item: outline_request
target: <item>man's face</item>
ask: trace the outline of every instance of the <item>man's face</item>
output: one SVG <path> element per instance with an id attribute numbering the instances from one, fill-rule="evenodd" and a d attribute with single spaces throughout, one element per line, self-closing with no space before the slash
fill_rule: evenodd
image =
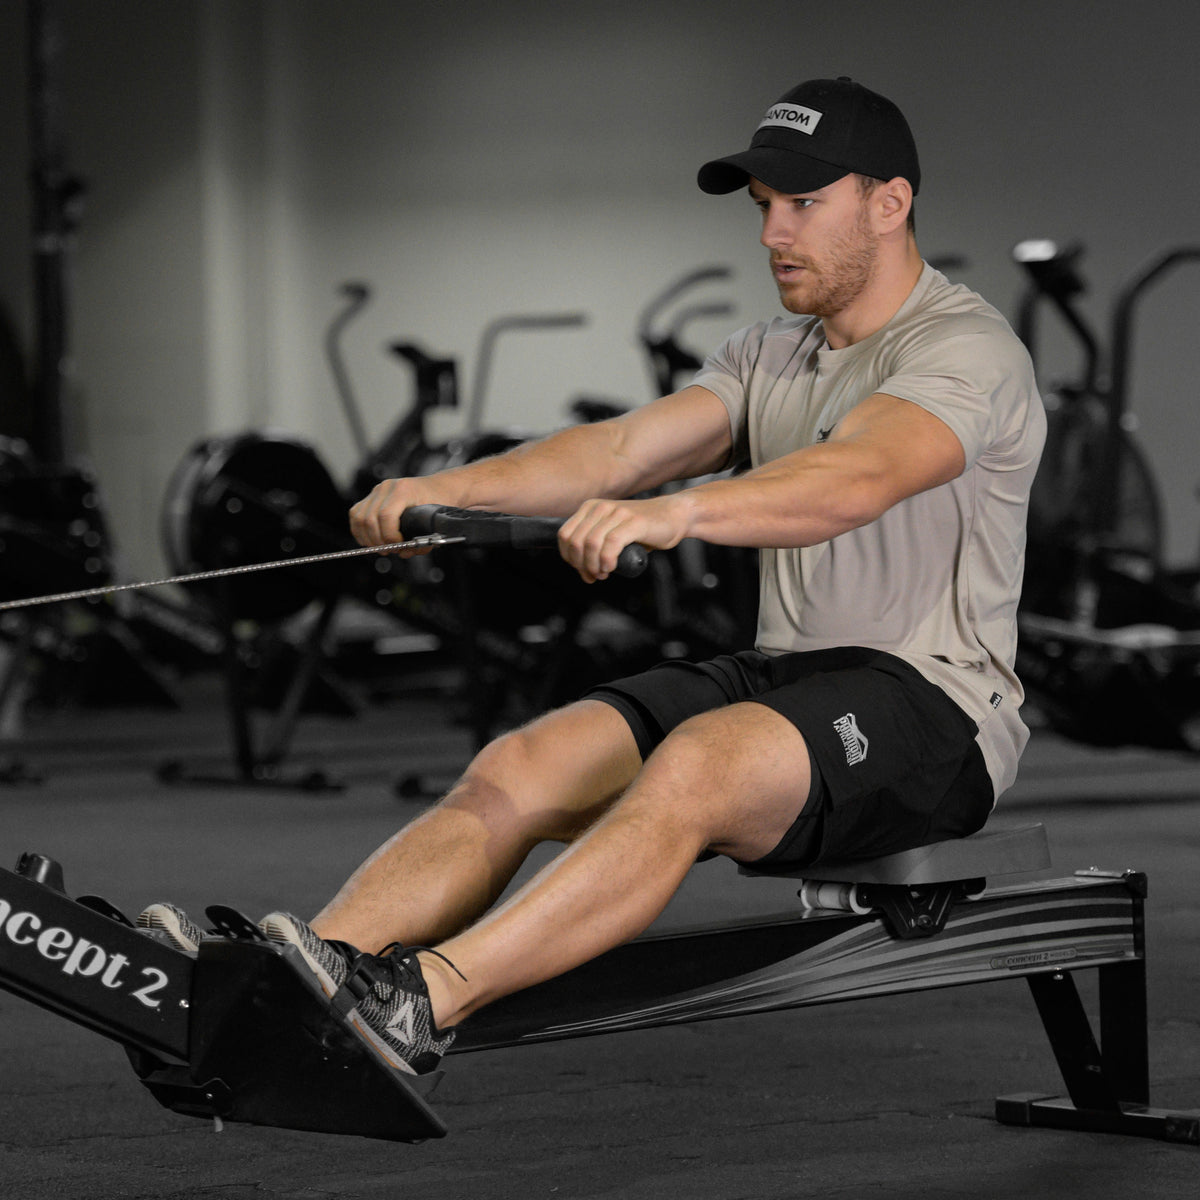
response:
<path id="1" fill-rule="evenodd" d="M 755 178 L 750 180 L 749 193 L 762 214 L 762 244 L 769 250 L 771 267 L 784 307 L 790 312 L 828 319 L 845 310 L 865 290 L 873 278 L 878 255 L 878 239 L 872 227 L 866 197 L 862 196 L 856 176 L 849 175 L 818 191 L 796 195 L 776 191 Z"/>

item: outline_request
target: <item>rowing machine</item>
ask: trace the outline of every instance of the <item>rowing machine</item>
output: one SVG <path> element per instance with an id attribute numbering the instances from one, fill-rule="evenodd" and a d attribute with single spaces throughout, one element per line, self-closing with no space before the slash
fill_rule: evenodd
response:
<path id="1" fill-rule="evenodd" d="M 997 1099 L 996 1116 L 1002 1123 L 1129 1134 L 1200 1145 L 1200 1111 L 1166 1111 L 1149 1107 L 1144 928 L 1145 875 L 1089 869 L 1066 878 L 992 886 L 991 879 L 1040 872 L 1049 864 L 1044 831 L 1038 825 L 992 831 L 875 860 L 809 869 L 800 893 L 815 904 L 755 920 L 643 936 L 555 979 L 496 1002 L 461 1027 L 453 1054 L 1017 977 L 1027 978 L 1064 1080 L 1068 1096 L 1017 1095 Z M 413 1142 L 443 1136 L 447 1129 L 427 1101 L 438 1076 L 416 1077 L 393 1070 L 331 1007 L 293 949 L 264 941 L 251 923 L 226 908 L 208 910 L 218 932 L 204 938 L 194 958 L 137 929 L 110 905 L 94 897 L 67 898 L 58 863 L 26 853 L 14 872 L 0 871 L 0 986 L 123 1044 L 139 1078 L 163 1106 L 186 1115 Z M 1099 973 L 1100 1041 L 1093 1033 L 1072 976 L 1085 968 Z"/>

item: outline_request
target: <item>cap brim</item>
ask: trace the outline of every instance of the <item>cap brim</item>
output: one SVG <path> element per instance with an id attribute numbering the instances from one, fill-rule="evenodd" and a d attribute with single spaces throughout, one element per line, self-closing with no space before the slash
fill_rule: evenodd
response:
<path id="1" fill-rule="evenodd" d="M 792 151 L 769 146 L 758 146 L 740 153 L 706 163 L 699 170 L 697 180 L 701 189 L 710 194 L 726 194 L 747 186 L 751 176 L 775 190 L 791 194 L 800 194 L 815 191 L 827 186 L 848 174 L 848 170 Z"/>

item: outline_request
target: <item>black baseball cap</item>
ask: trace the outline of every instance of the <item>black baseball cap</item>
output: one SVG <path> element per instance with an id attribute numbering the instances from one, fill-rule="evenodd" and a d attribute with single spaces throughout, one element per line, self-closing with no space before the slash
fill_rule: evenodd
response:
<path id="1" fill-rule="evenodd" d="M 845 76 L 832 80 L 812 80 L 794 87 L 770 107 L 755 132 L 748 150 L 704 164 L 697 175 L 700 188 L 709 194 L 726 194 L 746 186 L 751 175 L 777 191 L 796 195 L 818 190 L 853 172 L 885 180 L 900 176 L 908 180 L 915 195 L 919 189 L 920 171 L 915 144 L 907 121 L 894 103 Z"/>

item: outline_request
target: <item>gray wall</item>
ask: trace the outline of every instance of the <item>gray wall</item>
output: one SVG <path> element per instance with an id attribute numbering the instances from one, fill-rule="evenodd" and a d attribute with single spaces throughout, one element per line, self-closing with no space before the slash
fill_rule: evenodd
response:
<path id="1" fill-rule="evenodd" d="M 957 274 L 1011 315 L 1022 284 L 1009 250 L 1030 235 L 1086 242 L 1090 315 L 1105 322 L 1114 289 L 1153 254 L 1170 245 L 1200 242 L 1193 63 L 1197 8 L 1180 0 L 1007 3 L 759 0 L 751 6 L 720 0 L 493 4 L 467 0 L 64 0 L 69 157 L 92 189 L 73 258 L 71 448 L 97 467 L 129 574 L 159 568 L 158 513 L 171 469 L 198 436 L 270 423 L 315 442 L 339 479 L 348 477 L 354 453 L 319 346 L 342 280 L 369 281 L 376 299 L 348 336 L 351 367 L 372 433 L 380 433 L 409 400 L 410 376 L 384 349 L 401 336 L 461 360 L 468 393 L 479 333 L 498 314 L 582 310 L 590 317 L 584 330 L 516 335 L 502 344 L 488 396 L 487 422 L 547 430 L 581 392 L 645 401 L 651 385 L 633 334 L 638 308 L 669 280 L 702 263 L 728 264 L 737 275 L 698 299 L 735 301 L 736 316 L 692 327 L 695 347 L 709 349 L 727 329 L 778 310 L 745 197 L 708 198 L 693 185 L 699 162 L 743 145 L 764 107 L 794 82 L 813 75 L 850 74 L 899 101 L 915 129 L 924 164 L 918 236 L 925 255 L 963 254 L 970 264 Z M 1134 404 L 1167 495 L 1172 557 L 1195 559 L 1199 425 L 1193 414 L 1194 319 L 1200 272 L 1181 270 L 1147 298 L 1136 344 Z M 31 334 L 22 4 L 0 5 L 0 157 L 0 299 Z M 1073 373 L 1078 359 L 1050 321 L 1040 357 L 1047 377 Z M 446 414 L 439 428 L 449 433 L 462 418 Z"/>

